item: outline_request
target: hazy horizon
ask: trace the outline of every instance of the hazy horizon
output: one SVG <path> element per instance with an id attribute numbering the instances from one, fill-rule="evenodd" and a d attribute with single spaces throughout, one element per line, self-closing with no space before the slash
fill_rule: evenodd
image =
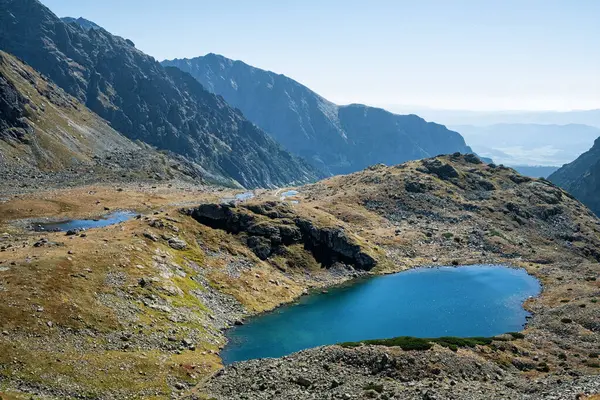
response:
<path id="1" fill-rule="evenodd" d="M 133 40 L 138 48 L 159 60 L 196 57 L 212 52 L 291 77 L 330 100 L 340 104 L 357 103 L 384 106 L 466 111 L 558 111 L 600 109 L 600 54 L 596 50 L 595 38 L 600 37 L 600 27 L 595 16 L 600 15 L 600 2 L 589 0 L 577 2 L 532 0 L 527 2 L 512 0 L 492 4 L 469 0 L 450 2 L 435 0 L 417 2 L 381 0 L 365 3 L 358 1 L 303 2 L 258 0 L 253 2 L 174 0 L 167 2 L 156 0 L 105 1 L 75 0 L 41 0 L 58 16 L 82 17 L 97 23 L 113 33 Z"/>

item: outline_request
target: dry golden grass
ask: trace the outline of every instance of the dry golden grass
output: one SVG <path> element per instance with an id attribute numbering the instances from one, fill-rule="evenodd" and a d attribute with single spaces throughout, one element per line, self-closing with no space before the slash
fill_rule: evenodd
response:
<path id="1" fill-rule="evenodd" d="M 10 232 L 14 251 L 0 252 L 0 260 L 10 267 L 0 273 L 0 283 L 10 299 L 0 303 L 0 329 L 11 333 L 8 337 L 0 335 L 0 365 L 9 366 L 0 370 L 0 376 L 17 378 L 51 388 L 81 391 L 92 396 L 107 390 L 121 390 L 125 393 L 158 393 L 158 398 L 166 397 L 176 381 L 201 382 L 219 368 L 218 346 L 209 341 L 196 343 L 196 351 L 177 354 L 154 348 L 149 350 L 117 349 L 106 340 L 111 334 L 129 330 L 138 325 L 143 326 L 144 335 L 165 335 L 174 328 L 208 333 L 212 328 L 205 325 L 207 309 L 192 292 L 204 290 L 196 281 L 176 276 L 160 279 L 159 286 L 178 288 L 180 295 L 170 296 L 152 288 L 151 292 L 174 308 L 193 316 L 189 322 L 173 322 L 162 312 L 145 307 L 137 300 L 148 293 L 137 284 L 142 277 L 160 276 L 154 258 L 161 253 L 165 262 L 177 265 L 191 277 L 198 267 L 213 286 L 233 296 L 251 312 L 265 311 L 295 299 L 308 287 L 327 284 L 327 274 L 301 246 L 291 248 L 288 258 L 262 262 L 235 236 L 203 226 L 178 212 L 182 206 L 217 200 L 232 194 L 224 191 L 208 191 L 204 188 L 150 187 L 124 187 L 122 191 L 115 186 L 95 186 L 46 191 L 33 194 L 15 196 L 0 206 L 0 232 Z M 65 236 L 64 232 L 28 233 L 17 220 L 48 218 L 64 219 L 102 216 L 107 213 L 105 206 L 111 210 L 122 209 L 141 211 L 149 219 L 159 219 L 176 227 L 179 232 L 149 227 L 146 219 L 135 219 L 101 229 L 89 229 L 84 236 Z M 154 242 L 143 237 L 144 231 L 177 236 L 189 243 L 185 250 L 173 250 L 164 241 Z M 228 264 L 244 260 L 251 268 L 244 269 L 237 275 L 230 275 Z M 42 236 L 58 246 L 31 247 Z M 334 219 L 326 213 L 315 209 L 322 223 L 329 223 Z M 124 280 L 116 285 L 107 283 L 110 276 L 120 276 Z M 131 311 L 124 316 L 120 310 L 123 306 Z M 306 276 L 307 268 L 315 276 L 315 280 Z M 90 330 L 95 334 L 89 337 L 82 333 Z M 113 303 L 98 300 L 107 296 Z M 13 360 L 18 360 L 18 366 L 13 366 Z"/>

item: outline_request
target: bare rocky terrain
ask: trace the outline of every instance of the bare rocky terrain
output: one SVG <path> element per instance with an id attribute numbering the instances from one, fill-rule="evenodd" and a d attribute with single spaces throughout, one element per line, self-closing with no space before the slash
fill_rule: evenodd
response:
<path id="1" fill-rule="evenodd" d="M 575 399 L 599 393 L 598 357 L 600 320 L 597 298 L 600 292 L 597 280 L 599 271 L 597 255 L 599 223 L 593 214 L 563 191 L 547 181 L 526 178 L 507 168 L 483 164 L 471 156 L 454 155 L 389 167 L 373 167 L 360 173 L 334 178 L 303 188 L 302 194 L 314 207 L 344 221 L 368 243 L 386 254 L 375 269 L 379 272 L 393 272 L 416 265 L 498 263 L 523 267 L 543 283 L 543 295 L 524 304 L 533 314 L 521 337 L 495 340 L 490 344 L 452 350 L 435 345 L 431 350 L 404 351 L 397 347 L 365 345 L 354 348 L 334 346 L 305 351 L 282 359 L 250 361 L 230 365 L 215 376 L 209 385 L 209 391 L 217 398 L 275 399 L 298 398 L 314 399 L 391 398 L 439 399 L 454 398 L 492 399 L 497 398 Z"/>
<path id="2" fill-rule="evenodd" d="M 585 398 L 599 393 L 599 268 L 600 222 L 588 209 L 548 181 L 526 178 L 507 168 L 484 164 L 474 157 L 456 154 L 390 167 L 378 166 L 356 173 L 297 188 L 299 194 L 282 200 L 279 190 L 257 190 L 253 199 L 221 205 L 222 200 L 234 197 L 230 189 L 179 182 L 102 184 L 31 192 L 5 188 L 0 205 L 0 294 L 8 300 L 0 303 L 0 393 L 7 398 L 82 398 L 319 399 L 404 398 L 427 399 L 464 398 Z M 390 273 L 424 265 L 457 265 L 500 263 L 524 268 L 543 283 L 542 295 L 524 303 L 533 316 L 521 334 L 500 336 L 487 343 L 450 349 L 436 344 L 421 350 L 406 350 L 388 343 L 333 346 L 311 349 L 279 359 L 246 361 L 222 368 L 219 352 L 226 342 L 224 329 L 249 316 L 292 301 L 310 290 L 331 286 L 359 275 Z M 134 210 L 141 216 L 116 225 L 66 236 L 64 232 L 34 233 L 26 229 L 35 220 L 101 216 L 108 210 Z"/>

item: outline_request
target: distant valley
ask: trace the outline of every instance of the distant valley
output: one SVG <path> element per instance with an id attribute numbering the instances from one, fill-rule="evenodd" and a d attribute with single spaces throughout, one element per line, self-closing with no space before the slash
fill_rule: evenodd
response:
<path id="1" fill-rule="evenodd" d="M 385 107 L 394 112 L 405 113 L 416 113 L 427 119 L 437 121 L 440 123 L 451 126 L 464 125 L 485 126 L 501 124 L 565 125 L 572 124 L 589 125 L 600 129 L 600 109 L 564 111 L 481 111 L 459 110 L 450 110 L 426 108 L 415 106 L 406 106 L 388 105 Z"/>
<path id="2" fill-rule="evenodd" d="M 463 125 L 452 126 L 453 129 L 461 133 L 477 153 L 492 158 L 494 162 L 512 166 L 537 166 L 546 167 L 544 174 L 548 171 L 547 167 L 557 168 L 572 161 L 590 148 L 596 138 L 600 137 L 600 128 L 579 124 L 557 125 L 523 124 L 512 123 L 485 126 Z"/>
<path id="3" fill-rule="evenodd" d="M 559 167 L 555 166 L 539 166 L 517 165 L 511 165 L 511 167 L 521 174 L 529 177 L 536 178 L 546 178 L 559 169 Z"/>

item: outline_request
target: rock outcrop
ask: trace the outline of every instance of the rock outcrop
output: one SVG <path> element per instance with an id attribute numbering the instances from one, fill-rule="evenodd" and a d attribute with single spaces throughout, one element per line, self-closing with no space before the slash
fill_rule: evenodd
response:
<path id="1" fill-rule="evenodd" d="M 252 67 L 240 61 L 234 61 L 219 55 L 209 54 L 203 57 L 169 61 L 164 61 L 163 65 L 176 67 L 192 75 L 209 90 L 224 97 L 228 102 L 242 111 L 246 117 L 263 129 L 290 151 L 307 159 L 316 167 L 329 174 L 343 174 L 352 173 L 378 163 L 393 165 L 407 161 L 457 152 L 472 153 L 459 133 L 449 130 L 444 126 L 426 121 L 415 115 L 395 115 L 385 110 L 358 104 L 339 106 L 325 99 L 306 87 L 286 76 Z"/>
<path id="2" fill-rule="evenodd" d="M 31 132 L 31 127 L 26 120 L 26 111 L 25 106 L 28 102 L 28 99 L 22 95 L 8 76 L 0 70 L 0 139 L 5 140 L 15 140 L 19 142 L 24 142 L 27 134 Z M 5 64 L 5 56 L 0 53 L 0 64 Z"/>
<path id="3" fill-rule="evenodd" d="M 310 251 L 316 260 L 327 267 L 339 262 L 349 265 L 361 270 L 371 270 L 377 263 L 375 259 L 365 251 L 342 229 L 338 227 L 321 227 L 309 220 L 298 216 L 288 204 L 270 201 L 263 203 L 245 205 L 223 204 L 204 204 L 186 211 L 190 215 L 199 222 L 205 225 L 239 235 L 253 252 L 260 258 L 264 260 L 275 254 L 281 254 L 284 246 L 296 244 L 302 244 L 306 250 Z"/>

